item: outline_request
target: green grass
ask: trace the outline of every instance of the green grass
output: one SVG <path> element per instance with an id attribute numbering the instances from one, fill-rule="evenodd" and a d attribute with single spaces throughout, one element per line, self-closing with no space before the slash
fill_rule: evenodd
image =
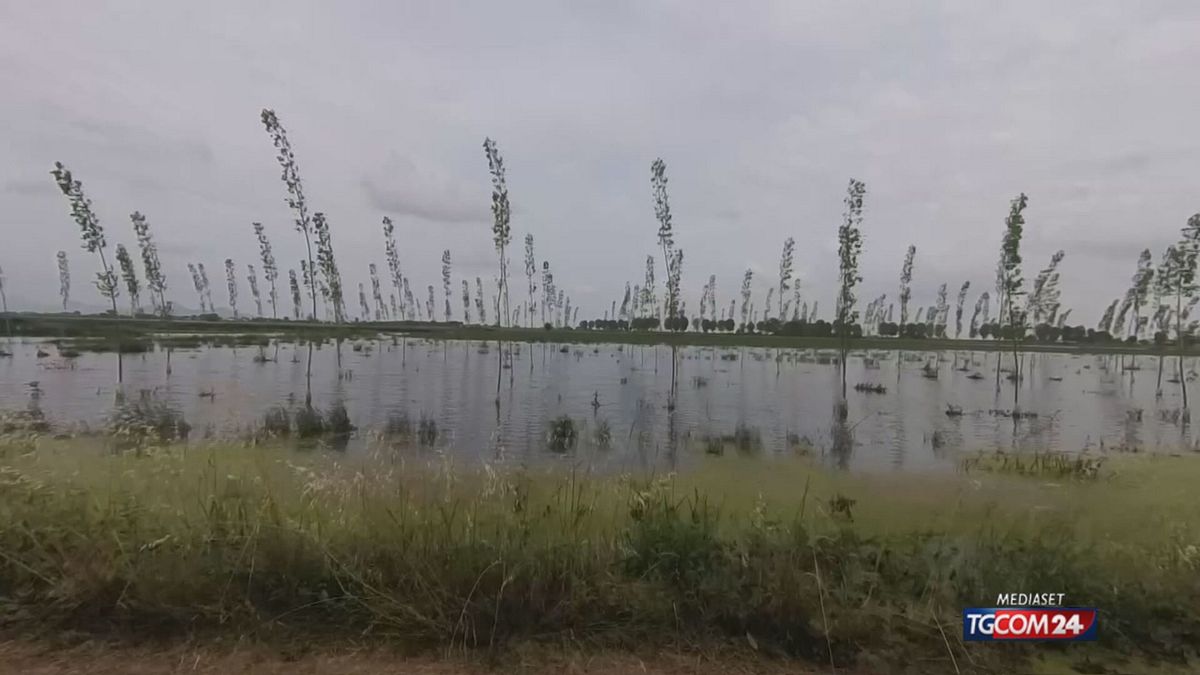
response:
<path id="1" fill-rule="evenodd" d="M 84 315 L 23 313 L 10 315 L 14 335 L 27 337 L 88 338 L 94 346 L 134 342 L 154 333 L 161 345 L 177 339 L 182 347 L 210 344 L 237 346 L 260 344 L 266 334 L 293 341 L 369 338 L 385 334 L 403 334 L 418 338 L 543 343 L 617 344 L 734 347 L 840 349 L 840 339 L 725 333 L 593 330 L 518 328 L 422 322 L 370 322 L 339 324 L 320 322 L 263 319 L 245 320 L 207 320 L 191 318 L 161 319 Z M 923 351 L 1009 351 L 1012 343 L 991 340 L 911 339 L 864 337 L 850 341 L 852 349 Z M 1161 349 L 1151 344 L 1131 345 L 1123 343 L 1091 344 L 1042 344 L 1031 340 L 1022 344 L 1021 351 L 1069 353 L 1177 355 L 1178 347 L 1170 346 Z M 1188 346 L 1186 354 L 1200 356 L 1200 344 Z M 175 337 L 164 337 L 163 333 L 177 333 Z"/>
<path id="2" fill-rule="evenodd" d="M 1177 670 L 1193 659 L 1200 630 L 1200 502 L 1193 497 L 1200 466 L 1193 458 L 1116 457 L 1090 480 L 1056 482 L 991 474 L 861 476 L 829 473 L 799 460 L 751 461 L 734 457 L 708 458 L 696 471 L 675 477 L 590 476 L 558 470 L 459 469 L 447 463 L 428 464 L 391 450 L 354 458 L 225 445 L 154 448 L 116 454 L 95 439 L 49 440 L 35 436 L 0 443 L 0 617 L 10 629 L 31 632 L 73 629 L 108 637 L 210 634 L 259 637 L 345 634 L 347 640 L 377 639 L 420 648 L 499 650 L 532 641 L 563 641 L 602 648 L 749 643 L 770 654 L 899 672 L 1020 672 L 1039 659 L 1120 661 L 1127 654 Z M 993 605 L 997 592 L 1065 592 L 1071 604 L 1099 606 L 1103 614 L 1100 645 L 1053 646 L 961 644 L 960 608 Z"/>

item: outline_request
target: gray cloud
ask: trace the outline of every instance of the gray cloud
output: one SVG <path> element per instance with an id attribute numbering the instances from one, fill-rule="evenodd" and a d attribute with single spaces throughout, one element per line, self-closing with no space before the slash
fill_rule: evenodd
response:
<path id="1" fill-rule="evenodd" d="M 371 207 L 387 214 L 411 216 L 431 222 L 449 224 L 484 223 L 490 220 L 490 207 L 480 202 L 478 186 L 468 185 L 445 174 L 435 175 L 423 170 L 411 159 L 394 156 L 384 167 L 363 179 L 362 184 L 368 202 Z"/>
<path id="2" fill-rule="evenodd" d="M 1200 6 L 1190 2 L 1018 2 L 986 7 L 947 0 L 883 4 L 772 1 L 752 4 L 633 2 L 565 4 L 546 0 L 378 3 L 244 3 L 222 0 L 196 7 L 172 3 L 31 3 L 9 6 L 0 28 L 0 157 L 0 189 L 5 197 L 0 232 L 8 236 L 0 258 L 16 295 L 44 305 L 54 303 L 54 250 L 67 249 L 80 279 L 94 271 L 46 171 L 61 159 L 82 179 L 113 242 L 133 243 L 128 214 L 137 208 L 150 216 L 173 291 L 188 305 L 186 261 L 253 260 L 252 220 L 265 223 L 282 266 L 295 267 L 304 245 L 290 225 L 272 149 L 257 117 L 261 106 L 275 107 L 290 132 L 313 208 L 327 212 L 348 288 L 365 279 L 368 262 L 382 263 L 381 216 L 396 217 L 405 268 L 419 287 L 440 284 L 440 251 L 451 247 L 458 275 L 491 277 L 490 186 L 480 143 L 496 137 L 509 165 L 516 274 L 521 275 L 520 241 L 528 231 L 583 315 L 602 312 L 657 249 L 648 177 L 652 159 L 666 159 L 679 245 L 686 250 L 683 287 L 693 309 L 709 273 L 718 277 L 718 300 L 736 296 L 744 269 L 754 268 L 757 303 L 775 271 L 783 238 L 797 238 L 796 268 L 807 295 L 832 308 L 835 233 L 849 176 L 868 182 L 863 298 L 894 292 L 905 246 L 919 246 L 914 302 L 928 304 L 939 284 L 971 280 L 976 293 L 990 287 L 1007 201 L 1023 190 L 1030 195 L 1026 244 L 1027 278 L 1058 248 L 1065 248 L 1063 298 L 1088 322 L 1124 287 L 1140 249 L 1160 253 L 1199 205 L 1194 188 L 1200 145 L 1193 137 L 1200 96 Z"/>

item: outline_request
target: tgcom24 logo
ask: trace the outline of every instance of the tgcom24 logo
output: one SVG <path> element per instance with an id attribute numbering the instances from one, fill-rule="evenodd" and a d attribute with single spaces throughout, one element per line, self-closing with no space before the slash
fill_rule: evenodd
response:
<path id="1" fill-rule="evenodd" d="M 1061 606 L 1064 593 L 1021 594 L 1001 594 L 998 598 L 997 607 L 983 608 L 967 608 L 963 610 L 963 640 L 968 641 L 1095 641 L 1098 635 L 1098 610 L 1094 608 Z"/>

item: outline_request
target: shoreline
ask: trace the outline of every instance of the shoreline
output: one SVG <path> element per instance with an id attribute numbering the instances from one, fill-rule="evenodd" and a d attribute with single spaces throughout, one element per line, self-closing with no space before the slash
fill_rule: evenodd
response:
<path id="1" fill-rule="evenodd" d="M 521 328 L 422 322 L 363 322 L 342 324 L 264 319 L 245 320 L 184 318 L 169 319 L 60 314 L 10 313 L 13 338 L 95 340 L 152 339 L 173 334 L 191 337 L 233 336 L 292 337 L 297 340 L 328 339 L 369 339 L 385 336 L 438 340 L 494 341 L 507 342 L 684 346 L 689 347 L 839 350 L 841 344 L 838 337 L 802 337 L 756 334 L 686 332 Z M 898 351 L 975 352 L 1012 351 L 1012 343 L 979 339 L 918 339 L 870 336 L 850 339 L 850 350 Z M 1120 342 L 1083 344 L 1042 343 L 1029 339 L 1021 343 L 1020 352 L 1177 357 L 1180 353 L 1176 345 L 1131 344 Z M 1183 356 L 1200 356 L 1200 343 L 1184 349 Z"/>

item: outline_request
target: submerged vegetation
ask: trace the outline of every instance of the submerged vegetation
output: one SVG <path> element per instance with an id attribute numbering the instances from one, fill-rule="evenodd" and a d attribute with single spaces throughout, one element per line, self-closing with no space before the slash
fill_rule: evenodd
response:
<path id="1" fill-rule="evenodd" d="M 501 651 L 523 642 L 571 637 L 598 646 L 734 643 L 843 668 L 913 662 L 910 672 L 1027 671 L 1036 651 L 1021 646 L 1002 651 L 957 640 L 960 608 L 992 603 L 997 592 L 1026 587 L 1065 592 L 1070 603 L 1103 607 L 1101 642 L 1071 650 L 1071 661 L 1103 660 L 1115 664 L 1136 653 L 1183 669 L 1195 653 L 1200 601 L 1193 580 L 1200 563 L 1200 514 L 1190 494 L 1200 469 L 1192 458 L 1137 458 L 1065 486 L 1000 476 L 874 478 L 830 475 L 796 459 L 764 464 L 718 457 L 688 475 L 637 478 L 412 464 L 383 453 L 355 460 L 223 446 L 162 447 L 142 454 L 109 454 L 86 442 L 21 438 L 2 443 L 5 468 L 0 473 L 0 582 L 8 591 L 9 625 L 18 629 L 69 628 L 94 634 L 159 636 L 216 631 L 288 636 L 337 633 L 424 647 Z"/>

